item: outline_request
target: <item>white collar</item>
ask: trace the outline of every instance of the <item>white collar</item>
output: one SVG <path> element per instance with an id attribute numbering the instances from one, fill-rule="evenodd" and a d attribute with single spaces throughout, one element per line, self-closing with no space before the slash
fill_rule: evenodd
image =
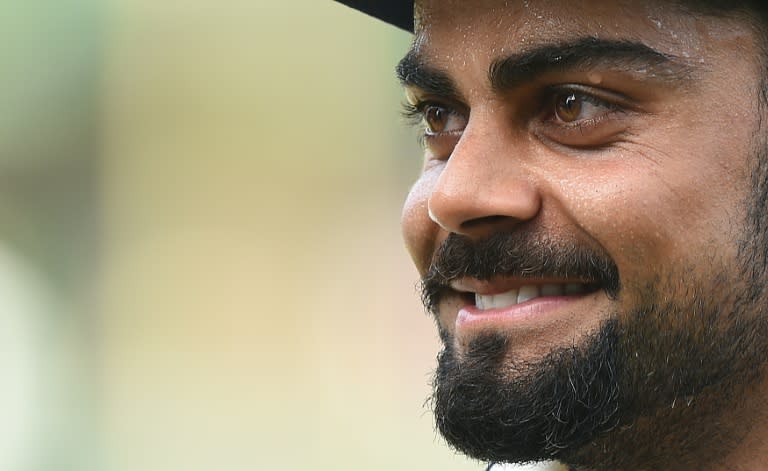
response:
<path id="1" fill-rule="evenodd" d="M 564 469 L 556 463 L 550 462 L 541 462 L 543 463 L 538 463 L 523 465 L 503 464 L 499 463 L 495 464 L 488 469 L 488 471 L 557 471 Z"/>

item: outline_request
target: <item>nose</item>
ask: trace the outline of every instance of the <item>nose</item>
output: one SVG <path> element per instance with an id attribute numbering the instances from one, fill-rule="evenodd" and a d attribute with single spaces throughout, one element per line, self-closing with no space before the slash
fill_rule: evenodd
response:
<path id="1" fill-rule="evenodd" d="M 481 238 L 499 230 L 508 230 L 535 217 L 540 211 L 542 198 L 534 178 L 534 174 L 528 170 L 528 164 L 519 154 L 523 151 L 518 143 L 516 154 L 514 142 L 503 141 L 496 132 L 471 132 L 468 126 L 445 165 L 428 199 L 429 217 L 446 231 L 476 238 Z"/>

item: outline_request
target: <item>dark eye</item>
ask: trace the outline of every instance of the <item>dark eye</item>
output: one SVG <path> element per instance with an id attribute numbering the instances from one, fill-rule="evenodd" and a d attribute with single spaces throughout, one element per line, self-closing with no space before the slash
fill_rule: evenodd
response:
<path id="1" fill-rule="evenodd" d="M 564 122 L 572 122 L 578 120 L 582 109 L 582 102 L 578 96 L 574 93 L 564 94 L 560 95 L 556 98 L 555 109 L 555 114 L 558 119 Z"/>
<path id="2" fill-rule="evenodd" d="M 618 107 L 600 98 L 585 93 L 565 91 L 554 95 L 553 109 L 554 121 L 562 123 L 593 122 L 600 119 Z"/>
<path id="3" fill-rule="evenodd" d="M 426 128 L 426 135 L 438 135 L 448 133 L 462 132 L 466 124 L 466 119 L 460 114 L 451 108 L 440 105 L 430 104 L 423 107 L 422 113 Z"/>
<path id="4" fill-rule="evenodd" d="M 424 111 L 424 119 L 426 123 L 428 132 L 433 133 L 433 134 L 443 132 L 446 126 L 446 122 L 448 117 L 448 111 L 442 107 L 433 105 L 428 105 Z"/>

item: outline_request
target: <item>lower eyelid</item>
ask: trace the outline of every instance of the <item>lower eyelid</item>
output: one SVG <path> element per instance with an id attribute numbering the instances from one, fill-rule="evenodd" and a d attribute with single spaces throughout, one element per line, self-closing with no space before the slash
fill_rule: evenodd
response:
<path id="1" fill-rule="evenodd" d="M 455 118 L 459 120 L 460 122 L 456 124 L 455 129 L 449 129 L 448 131 L 444 131 L 449 133 L 454 132 L 461 132 L 465 129 L 467 124 L 466 119 L 462 116 L 457 114 L 456 113 Z M 447 126 L 446 127 L 450 128 L 453 126 Z"/>
<path id="2" fill-rule="evenodd" d="M 438 134 L 424 134 L 423 139 L 424 147 L 429 150 L 434 157 L 432 160 L 440 160 L 447 159 L 450 155 L 461 137 L 463 130 L 459 131 L 450 131 Z"/>
<path id="3" fill-rule="evenodd" d="M 598 148 L 610 145 L 618 140 L 628 132 L 627 126 L 623 123 L 619 121 L 614 121 L 612 125 L 610 122 L 603 125 L 599 122 L 593 123 L 586 123 L 582 122 L 567 126 L 557 125 L 558 124 L 545 125 L 532 131 L 540 141 L 551 143 L 558 146 L 564 146 L 568 148 Z"/>
<path id="4" fill-rule="evenodd" d="M 425 133 L 425 139 L 453 138 L 457 138 L 462 135 L 464 130 L 462 128 L 461 130 L 447 131 L 436 133 Z"/>

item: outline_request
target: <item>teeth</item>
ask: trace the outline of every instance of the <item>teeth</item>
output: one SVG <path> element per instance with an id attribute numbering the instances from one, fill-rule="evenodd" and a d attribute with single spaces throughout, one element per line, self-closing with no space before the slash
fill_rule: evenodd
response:
<path id="1" fill-rule="evenodd" d="M 541 296 L 561 296 L 564 294 L 565 290 L 563 285 L 553 284 L 545 284 L 541 286 Z"/>
<path id="2" fill-rule="evenodd" d="M 481 310 L 485 310 L 505 307 L 517 304 L 518 302 L 518 290 L 514 289 L 507 292 L 494 295 L 483 295 L 475 294 L 475 303 L 477 308 Z"/>
<path id="3" fill-rule="evenodd" d="M 580 294 L 585 293 L 586 289 L 585 285 L 576 283 L 569 283 L 565 285 L 565 294 L 567 295 Z"/>
<path id="4" fill-rule="evenodd" d="M 476 294 L 475 295 L 475 306 L 480 310 L 484 310 L 489 309 L 485 306 L 488 301 L 488 300 L 492 301 L 493 296 L 487 296 Z"/>
<path id="5" fill-rule="evenodd" d="M 496 307 L 504 307 L 518 303 L 518 294 L 517 290 L 513 290 L 493 296 L 493 302 Z"/>
<path id="6" fill-rule="evenodd" d="M 518 304 L 536 298 L 540 296 L 540 290 L 537 286 L 529 285 L 527 286 L 522 286 L 519 290 L 517 301 Z"/>
<path id="7" fill-rule="evenodd" d="M 481 310 L 498 309 L 518 304 L 543 296 L 553 296 L 572 295 L 585 293 L 587 289 L 585 285 L 578 283 L 569 283 L 564 285 L 560 284 L 526 285 L 516 289 L 494 295 L 485 295 L 475 294 L 475 304 L 477 308 Z"/>

